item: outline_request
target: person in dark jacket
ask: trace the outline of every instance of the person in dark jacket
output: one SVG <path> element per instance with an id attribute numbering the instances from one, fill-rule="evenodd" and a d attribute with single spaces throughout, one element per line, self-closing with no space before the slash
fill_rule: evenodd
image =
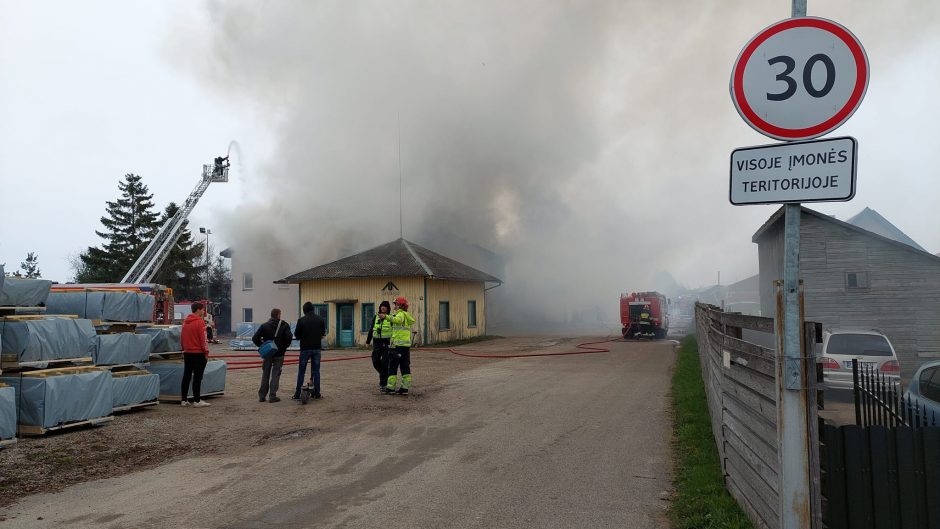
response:
<path id="1" fill-rule="evenodd" d="M 260 348 L 264 342 L 273 340 L 277 350 L 274 354 L 264 359 L 262 369 L 262 380 L 259 392 L 259 402 L 265 402 L 267 395 L 271 403 L 280 401 L 277 394 L 281 372 L 283 365 L 285 352 L 290 345 L 292 340 L 289 324 L 281 320 L 281 310 L 275 307 L 271 312 L 271 318 L 259 327 L 252 338 L 253 343 Z"/>
<path id="2" fill-rule="evenodd" d="M 382 301 L 379 307 L 379 313 L 374 316 L 373 326 L 369 330 L 366 342 L 366 346 L 373 342 L 372 361 L 373 365 L 379 376 L 379 387 L 381 391 L 386 386 L 388 377 L 388 354 L 391 338 L 391 320 L 388 316 L 391 309 L 390 305 L 388 301 Z"/>
<path id="3" fill-rule="evenodd" d="M 303 304 L 303 315 L 297 322 L 294 335 L 300 342 L 300 352 L 296 385 L 293 400 L 299 400 L 308 361 L 311 363 L 311 379 L 314 390 L 313 398 L 321 398 L 320 385 L 321 342 L 326 333 L 326 325 L 324 319 L 314 312 L 314 305 L 309 301 Z"/>

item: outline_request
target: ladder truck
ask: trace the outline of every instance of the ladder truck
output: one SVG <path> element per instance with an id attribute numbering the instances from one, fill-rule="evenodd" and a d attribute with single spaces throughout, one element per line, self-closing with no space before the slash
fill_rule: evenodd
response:
<path id="1" fill-rule="evenodd" d="M 213 182 L 223 183 L 228 182 L 228 172 L 230 164 L 227 157 L 217 157 L 213 165 L 204 165 L 201 180 L 174 216 L 166 221 L 157 234 L 123 278 L 120 283 L 151 283 L 167 258 L 181 235 L 185 221 L 209 186 Z"/>
<path id="2" fill-rule="evenodd" d="M 172 289 L 162 285 L 154 284 L 153 281 L 180 237 L 186 220 L 211 183 L 228 183 L 229 160 L 226 156 L 215 158 L 214 163 L 204 165 L 200 181 L 174 216 L 166 221 L 153 239 L 119 283 L 99 284 L 79 284 L 57 285 L 53 287 L 54 291 L 78 290 L 76 289 L 131 291 L 146 293 L 154 296 L 156 300 L 153 317 L 153 323 L 162 324 L 172 324 L 174 317 L 174 305 Z"/>

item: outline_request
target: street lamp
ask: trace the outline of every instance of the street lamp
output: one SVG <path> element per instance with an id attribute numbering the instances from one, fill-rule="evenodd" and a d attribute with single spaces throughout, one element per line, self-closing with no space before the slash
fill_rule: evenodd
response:
<path id="1" fill-rule="evenodd" d="M 207 303 L 210 298 L 210 292 L 209 292 L 211 280 L 210 279 L 210 265 L 209 242 L 209 236 L 212 234 L 211 229 L 200 227 L 199 229 L 200 233 L 206 235 L 206 295 L 205 299 Z"/>

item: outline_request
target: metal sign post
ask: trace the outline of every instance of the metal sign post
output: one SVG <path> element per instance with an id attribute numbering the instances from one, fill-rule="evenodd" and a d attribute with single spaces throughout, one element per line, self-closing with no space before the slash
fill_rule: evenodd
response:
<path id="1" fill-rule="evenodd" d="M 857 142 L 850 137 L 807 142 L 837 129 L 856 111 L 866 93 L 869 79 L 869 62 L 860 41 L 846 28 L 831 20 L 806 16 L 806 0 L 793 0 L 791 17 L 764 28 L 744 46 L 733 67 L 729 88 L 734 106 L 747 124 L 766 136 L 791 143 L 738 149 L 732 152 L 729 197 L 732 204 L 784 203 L 784 247 L 783 280 L 774 283 L 777 295 L 776 333 L 777 343 L 777 431 L 779 466 L 779 529 L 815 529 L 821 525 L 815 424 L 810 424 L 813 382 L 809 348 L 803 327 L 802 288 L 799 277 L 801 201 L 846 201 L 854 197 Z"/>

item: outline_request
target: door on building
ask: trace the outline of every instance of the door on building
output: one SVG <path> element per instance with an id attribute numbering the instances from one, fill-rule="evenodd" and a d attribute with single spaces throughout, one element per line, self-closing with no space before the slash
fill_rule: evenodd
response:
<path id="1" fill-rule="evenodd" d="M 337 329 L 338 343 L 339 347 L 352 347 L 355 345 L 354 332 L 354 305 L 350 304 L 339 304 L 337 307 Z"/>

